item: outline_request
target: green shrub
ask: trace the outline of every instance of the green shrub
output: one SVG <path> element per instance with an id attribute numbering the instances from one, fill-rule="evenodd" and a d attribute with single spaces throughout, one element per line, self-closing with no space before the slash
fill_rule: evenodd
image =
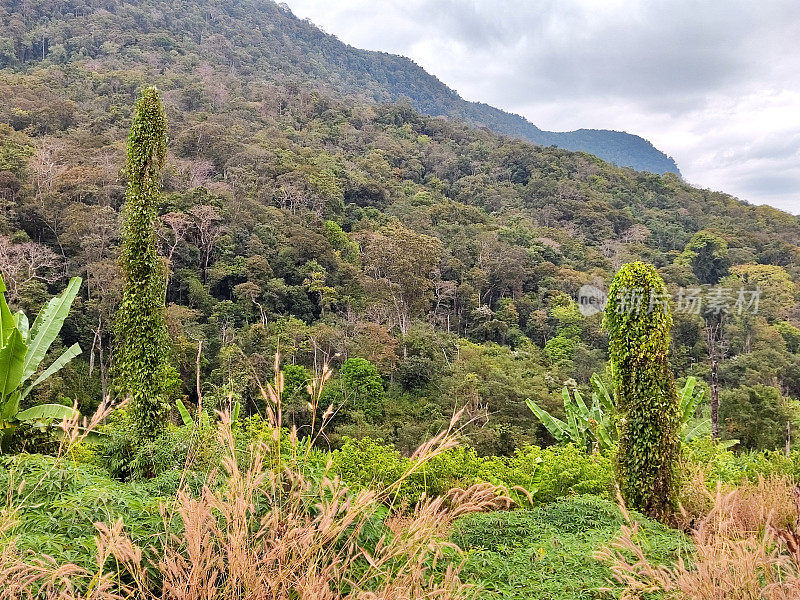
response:
<path id="1" fill-rule="evenodd" d="M 157 477 L 168 471 L 189 469 L 206 472 L 219 465 L 218 460 L 220 455 L 215 426 L 181 426 L 167 425 L 159 436 L 153 440 L 141 440 L 134 417 L 129 411 L 122 410 L 112 414 L 107 425 L 102 430 L 104 435 L 97 449 L 98 459 L 101 465 L 106 468 L 113 477 L 124 480 Z"/>
<path id="2" fill-rule="evenodd" d="M 374 364 L 363 358 L 348 358 L 341 367 L 339 375 L 345 400 L 349 409 L 359 411 L 370 423 L 379 419 L 383 413 L 384 392 L 382 380 Z"/>
<path id="3" fill-rule="evenodd" d="M 391 445 L 384 444 L 381 440 L 345 438 L 342 448 L 333 452 L 331 456 L 333 469 L 347 485 L 357 489 L 364 488 L 383 489 L 401 479 L 411 467 L 411 460 L 404 457 Z M 396 496 L 397 501 L 417 502 L 425 490 L 424 482 L 420 473 L 414 473 L 399 486 Z"/>
<path id="4" fill-rule="evenodd" d="M 71 561 L 90 569 L 94 567 L 95 537 L 95 522 L 111 523 L 120 518 L 124 519 L 126 530 L 137 544 L 145 548 L 157 545 L 163 526 L 159 511 L 159 498 L 152 495 L 145 486 L 133 483 L 121 483 L 111 478 L 106 470 L 94 465 L 76 464 L 64 459 L 36 455 L 21 454 L 0 458 L 0 495 L 5 498 L 9 506 L 17 507 L 16 517 L 19 522 L 8 534 L 18 537 L 18 547 L 23 552 L 29 550 L 38 556 L 45 554 L 56 557 L 63 562 Z"/>
<path id="5" fill-rule="evenodd" d="M 565 499 L 530 510 L 469 515 L 455 522 L 451 540 L 467 551 L 466 565 L 461 575 L 463 579 L 478 584 L 484 591 L 480 598 L 501 598 L 508 600 L 539 598 L 551 600 L 573 600 L 618 597 L 622 590 L 610 583 L 611 571 L 607 566 L 594 558 L 595 552 L 614 539 L 625 519 L 614 503 L 592 496 Z M 640 534 L 647 542 L 648 558 L 662 564 L 674 560 L 679 552 L 685 552 L 689 544 L 682 534 L 632 512 L 632 518 L 639 523 Z M 612 588 L 602 593 L 599 588 Z"/>
<path id="6" fill-rule="evenodd" d="M 737 485 L 746 480 L 755 481 L 759 476 L 766 477 L 775 475 L 793 477 L 796 481 L 800 481 L 800 452 L 794 451 L 787 457 L 783 452 L 771 450 L 735 453 L 723 445 L 714 442 L 710 437 L 695 439 L 685 446 L 685 460 L 700 467 L 704 471 L 707 483 L 710 488 L 716 487 L 718 481 L 727 484 Z"/>
<path id="7" fill-rule="evenodd" d="M 516 486 L 524 488 L 536 503 L 549 502 L 557 498 L 579 494 L 594 494 L 606 498 L 613 498 L 614 482 L 612 463 L 609 457 L 599 453 L 589 455 L 572 445 L 542 449 L 533 445 L 517 449 L 512 457 L 480 457 L 472 448 L 458 447 L 436 456 L 409 476 L 399 488 L 398 498 L 409 503 L 417 502 L 424 491 L 427 496 L 443 495 L 455 487 L 465 488 L 477 482 L 488 482 L 508 488 L 517 503 L 529 506 L 528 495 L 511 490 Z M 348 485 L 361 488 L 366 487 L 379 488 L 387 486 L 403 475 L 412 465 L 411 460 L 403 456 L 392 446 L 367 438 L 356 440 L 348 438 L 342 448 L 332 454 L 333 471 L 339 474 Z"/>
<path id="8" fill-rule="evenodd" d="M 508 485 L 521 485 L 532 492 L 535 500 L 539 502 L 549 502 L 561 497 L 579 494 L 593 494 L 606 498 L 612 498 L 614 493 L 614 478 L 612 461 L 608 457 L 598 453 L 589 455 L 571 444 L 563 447 L 552 447 L 544 449 L 533 446 L 518 449 L 513 456 L 506 460 L 509 467 Z"/>

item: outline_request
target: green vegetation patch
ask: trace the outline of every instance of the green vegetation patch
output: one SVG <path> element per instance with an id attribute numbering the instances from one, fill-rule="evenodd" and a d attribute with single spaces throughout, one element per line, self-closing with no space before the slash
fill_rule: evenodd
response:
<path id="1" fill-rule="evenodd" d="M 555 600 L 618 598 L 622 590 L 611 581 L 611 571 L 606 565 L 594 558 L 595 553 L 615 538 L 625 520 L 619 508 L 611 502 L 591 496 L 581 496 L 561 500 L 530 510 L 469 515 L 457 521 L 451 539 L 467 552 L 467 562 L 461 577 L 479 584 L 483 589 L 480 598 Z M 645 542 L 649 558 L 660 563 L 673 562 L 679 553 L 686 553 L 690 543 L 683 534 L 632 512 L 632 516 L 640 525 L 640 535 Z"/>

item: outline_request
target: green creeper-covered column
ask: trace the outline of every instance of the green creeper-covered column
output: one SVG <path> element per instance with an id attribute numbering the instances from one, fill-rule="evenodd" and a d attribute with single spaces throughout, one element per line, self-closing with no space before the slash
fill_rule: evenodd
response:
<path id="1" fill-rule="evenodd" d="M 672 318 L 664 282 L 652 265 L 640 262 L 622 265 L 611 284 L 603 324 L 609 335 L 609 350 L 621 419 L 620 443 L 616 460 L 617 480 L 622 494 L 628 505 L 654 518 L 665 520 L 675 507 L 677 488 L 677 463 L 680 451 L 679 431 L 680 407 L 673 375 L 668 365 L 668 355 Z"/>
<path id="2" fill-rule="evenodd" d="M 166 152 L 166 117 L 156 88 L 150 87 L 143 91 L 137 103 L 128 140 L 126 170 L 128 185 L 123 213 L 122 246 L 120 263 L 123 279 L 123 293 L 115 325 L 116 344 L 114 365 L 116 390 L 119 395 L 130 399 L 139 440 L 154 439 L 164 426 L 169 406 L 168 400 L 177 381 L 177 373 L 170 361 L 170 342 L 165 324 L 164 304 L 165 266 L 157 251 L 155 225 L 162 169 Z"/>

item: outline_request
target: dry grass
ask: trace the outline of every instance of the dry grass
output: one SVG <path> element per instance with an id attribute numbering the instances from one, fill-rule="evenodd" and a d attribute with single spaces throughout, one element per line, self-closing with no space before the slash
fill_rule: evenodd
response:
<path id="1" fill-rule="evenodd" d="M 641 598 L 645 593 L 662 592 L 668 597 L 697 600 L 783 600 L 800 598 L 800 572 L 796 558 L 789 552 L 783 540 L 789 535 L 798 533 L 796 527 L 800 507 L 794 504 L 795 486 L 786 478 L 770 478 L 727 491 L 720 486 L 715 495 L 709 495 L 711 510 L 695 521 L 691 534 L 696 549 L 692 557 L 680 557 L 674 565 L 666 566 L 653 564 L 646 558 L 635 524 L 623 527 L 621 536 L 598 556 L 610 563 L 615 579 L 629 589 L 626 598 Z"/>
<path id="2" fill-rule="evenodd" d="M 218 437 L 224 450 L 219 485 L 211 480 L 198 496 L 182 489 L 171 505 L 162 507 L 165 541 L 156 563 L 146 564 L 145 553 L 128 538 L 122 522 L 97 524 L 97 567 L 93 573 L 48 557 L 20 557 L 10 542 L 0 552 L 0 600 L 43 598 L 107 600 L 125 598 L 180 600 L 352 600 L 458 599 L 474 595 L 475 589 L 459 580 L 460 550 L 446 540 L 450 524 L 461 514 L 510 506 L 511 501 L 495 487 L 484 483 L 465 490 L 453 490 L 447 497 L 424 499 L 411 513 L 387 517 L 381 537 L 366 535 L 402 481 L 436 455 L 455 445 L 457 414 L 449 429 L 421 447 L 407 473 L 384 489 L 351 493 L 336 477 L 309 478 L 304 473 L 304 450 L 293 431 L 288 437 L 296 456 L 288 463 L 279 456 L 280 443 L 255 443 L 248 449 L 248 468 L 240 468 L 229 416 L 222 413 Z M 263 386 L 277 442 L 283 434 L 280 425 L 282 376 L 276 372 L 276 385 Z M 315 403 L 329 374 L 326 368 L 309 390 Z M 0 539 L 11 529 L 14 519 L 13 510 L 0 519 Z"/>

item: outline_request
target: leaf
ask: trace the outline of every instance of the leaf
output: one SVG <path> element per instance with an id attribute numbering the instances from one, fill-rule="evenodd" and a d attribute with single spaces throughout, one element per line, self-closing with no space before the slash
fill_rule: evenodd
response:
<path id="1" fill-rule="evenodd" d="M 608 414 L 613 414 L 616 410 L 616 406 L 612 395 L 606 388 L 598 374 L 594 373 L 591 378 L 591 382 L 598 397 L 604 411 Z"/>
<path id="2" fill-rule="evenodd" d="M 605 426 L 601 424 L 597 428 L 596 434 L 599 445 L 601 450 L 607 450 L 612 448 L 614 443 L 608 431 Z"/>
<path id="3" fill-rule="evenodd" d="M 16 326 L 19 330 L 24 340 L 27 344 L 29 340 L 29 322 L 28 318 L 22 311 L 18 311 L 14 316 Z"/>
<path id="4" fill-rule="evenodd" d="M 188 410 L 180 398 L 176 402 L 176 403 L 184 425 L 188 427 L 193 425 L 194 423 L 190 414 Z"/>
<path id="5" fill-rule="evenodd" d="M 591 426 L 592 414 L 586 404 L 580 392 L 576 389 L 573 393 L 577 409 L 576 416 L 580 430 L 578 431 L 580 440 L 576 440 L 583 444 L 587 442 L 587 432 L 591 432 L 592 427 Z"/>
<path id="6" fill-rule="evenodd" d="M 570 439 L 575 442 L 579 442 L 581 437 L 576 418 L 576 410 L 572 401 L 568 390 L 564 387 L 562 394 L 564 401 L 564 405 L 568 426 L 567 433 Z"/>
<path id="7" fill-rule="evenodd" d="M 231 423 L 234 424 L 238 421 L 239 414 L 241 409 L 241 403 L 238 401 L 236 401 L 233 406 L 231 414 Z"/>
<path id="8" fill-rule="evenodd" d="M 27 349 L 21 334 L 18 329 L 14 328 L 11 332 L 6 344 L 0 351 L 0 402 L 4 407 L 6 399 L 19 387 L 23 376 L 24 363 Z"/>
<path id="9" fill-rule="evenodd" d="M 31 341 L 25 361 L 23 381 L 31 377 L 41 363 L 50 347 L 60 331 L 64 321 L 68 314 L 82 282 L 81 277 L 73 277 L 62 294 L 51 299 L 36 318 L 30 331 Z"/>
<path id="10" fill-rule="evenodd" d="M 683 421 L 687 422 L 694 412 L 697 403 L 692 401 L 694 398 L 693 393 L 696 382 L 696 378 L 690 375 L 687 379 L 685 384 L 679 394 Z"/>
<path id="11" fill-rule="evenodd" d="M 6 289 L 2 276 L 0 276 L 0 348 L 4 347 L 16 326 L 13 316 L 6 302 L 4 293 Z"/>
<path id="12" fill-rule="evenodd" d="M 25 398 L 35 386 L 41 383 L 63 368 L 70 361 L 81 353 L 81 349 L 78 343 L 74 344 L 66 350 L 32 383 L 22 392 L 21 398 Z"/>
<path id="13" fill-rule="evenodd" d="M 684 431 L 682 435 L 683 442 L 687 443 L 697 438 L 709 435 L 711 431 L 711 423 L 710 419 L 703 419 L 689 429 L 684 424 Z"/>
<path id="14" fill-rule="evenodd" d="M 0 403 L 0 423 L 6 422 L 6 424 L 14 419 L 19 409 L 20 395 L 18 391 L 16 391 L 9 396 L 4 402 Z"/>
<path id="15" fill-rule="evenodd" d="M 16 420 L 23 422 L 40 421 L 49 421 L 75 418 L 79 413 L 74 408 L 57 404 L 44 404 L 32 407 L 20 412 L 16 416 Z"/>
<path id="16" fill-rule="evenodd" d="M 527 398 L 526 403 L 530 409 L 555 439 L 563 442 L 567 438 L 566 431 L 566 423 L 554 417 L 544 410 L 539 407 L 535 402 Z"/>

